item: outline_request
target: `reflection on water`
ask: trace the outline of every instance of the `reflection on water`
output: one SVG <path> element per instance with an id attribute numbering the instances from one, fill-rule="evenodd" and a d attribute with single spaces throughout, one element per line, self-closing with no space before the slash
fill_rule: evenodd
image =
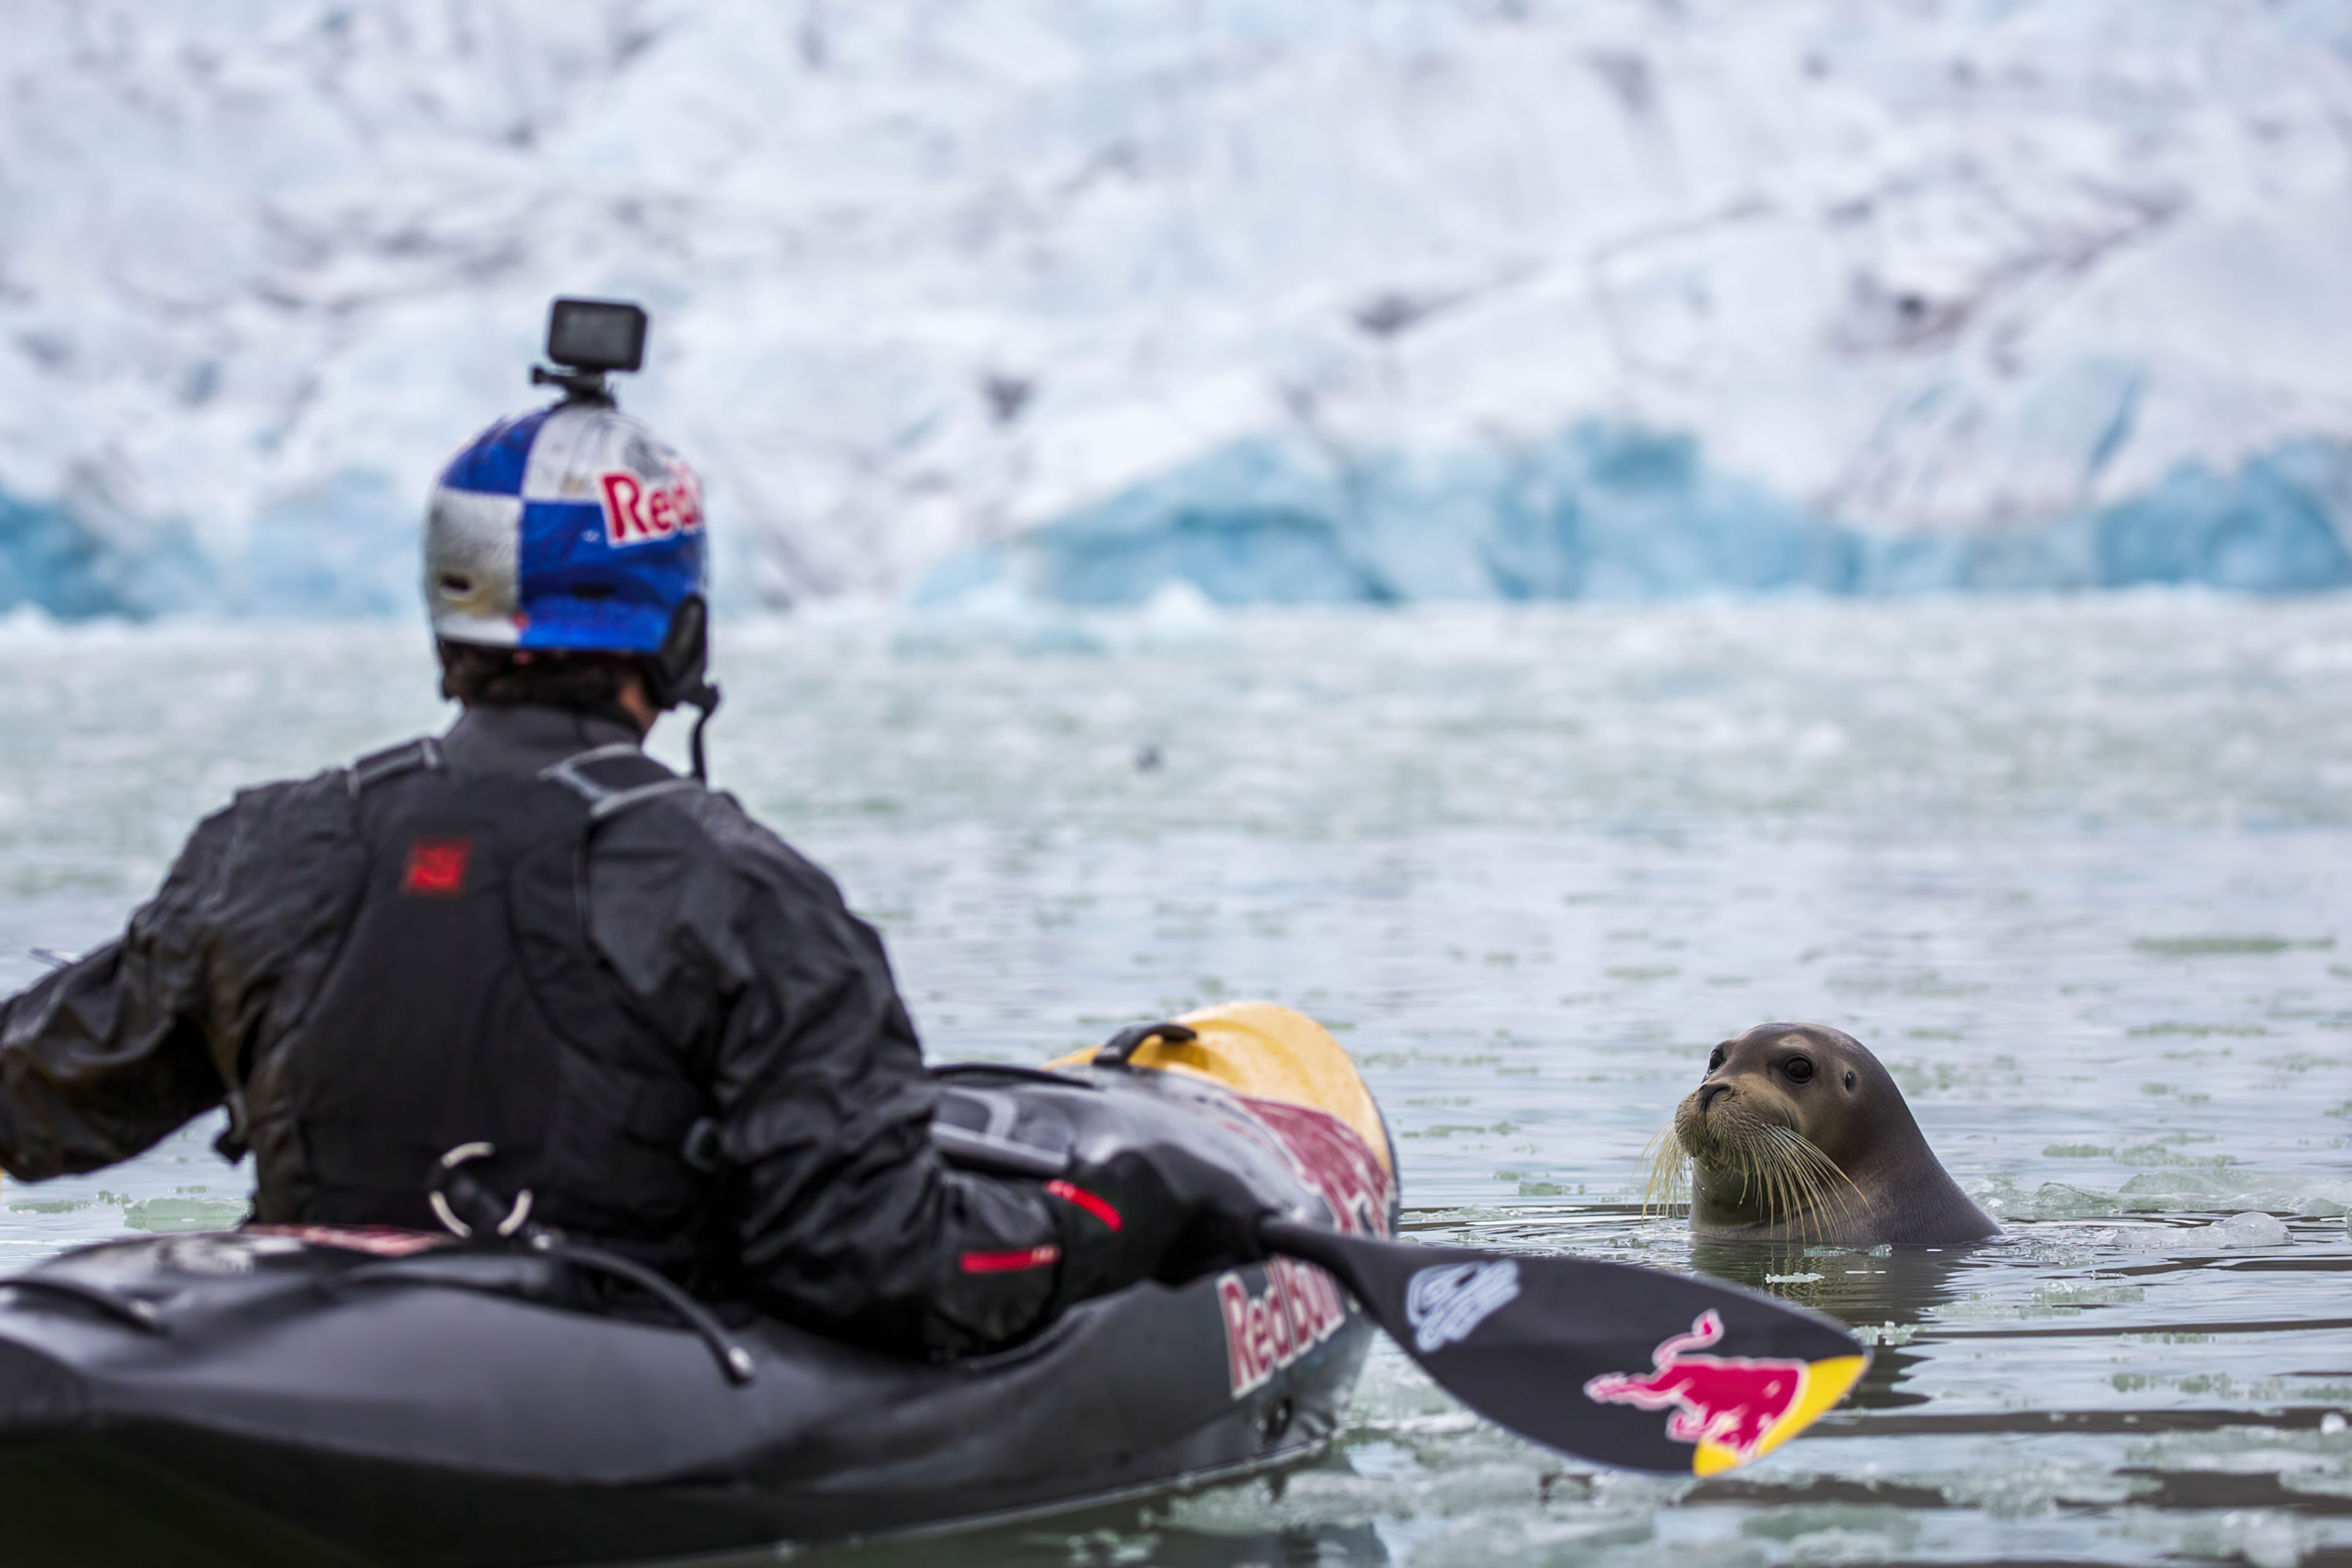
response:
<path id="1" fill-rule="evenodd" d="M 1747 1471 L 1701 1483 L 1592 1474 L 1468 1418 L 1392 1351 L 1375 1353 L 1343 1439 L 1323 1462 L 1286 1476 L 959 1539 L 823 1553 L 823 1561 L 1212 1564 L 1966 1561 L 2352 1563 L 2352 605 L 2151 600 L 1115 620 L 985 629 L 861 620 L 722 630 L 730 707 L 713 734 L 718 775 L 834 871 L 880 924 L 935 1055 L 1033 1060 L 1132 1019 L 1235 995 L 1271 995 L 1324 1016 L 1364 1064 L 1399 1138 L 1412 1235 L 1702 1268 L 1786 1295 L 1870 1330 L 1879 1358 L 1856 1396 L 1808 1436 Z M 188 824 L 239 781 L 352 755 L 436 717 L 419 637 L 344 627 L 295 666 L 274 634 L 193 630 L 32 637 L 0 645 L 0 983 L 31 977 L 26 949 L 99 941 L 156 877 Z M 1991 1244 L 1941 1252 L 1693 1246 L 1679 1220 L 1641 1211 L 1642 1151 L 1718 1040 L 1765 1018 L 1816 1019 L 1852 1031 L 1890 1065 L 1946 1164 L 2007 1231 Z M 37 1188 L 5 1187 L 0 1259 L 118 1232 L 225 1224 L 245 1189 L 194 1129 L 128 1167 Z"/>

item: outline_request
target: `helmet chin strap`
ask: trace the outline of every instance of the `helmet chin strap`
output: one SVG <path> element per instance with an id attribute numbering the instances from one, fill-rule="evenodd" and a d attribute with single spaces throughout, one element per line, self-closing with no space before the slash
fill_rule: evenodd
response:
<path id="1" fill-rule="evenodd" d="M 717 683 L 706 680 L 682 700 L 698 710 L 698 716 L 691 731 L 689 743 L 692 771 L 697 780 L 707 786 L 709 780 L 703 731 L 719 707 L 722 694 Z"/>
<path id="2" fill-rule="evenodd" d="M 651 660 L 652 699 L 663 710 L 684 703 L 700 710 L 690 738 L 690 751 L 694 774 L 698 781 L 709 784 L 703 731 L 720 704 L 720 690 L 707 676 L 708 610 L 706 602 L 698 593 L 682 601 L 674 613 L 662 647 Z"/>

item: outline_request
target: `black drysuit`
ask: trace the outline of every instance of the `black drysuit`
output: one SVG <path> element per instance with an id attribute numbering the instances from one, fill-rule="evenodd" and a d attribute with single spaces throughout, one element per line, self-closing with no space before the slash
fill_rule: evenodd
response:
<path id="1" fill-rule="evenodd" d="M 733 1297 L 821 1331 L 901 1351 L 985 1349 L 1030 1332 L 1053 1310 L 1057 1254 L 1093 1239 L 1036 1186 L 944 1169 L 926 1134 L 936 1096 L 877 933 L 847 911 L 833 881 L 721 795 L 674 776 L 637 751 L 634 728 L 613 717 L 538 707 L 470 709 L 449 731 L 313 778 L 252 788 L 197 828 L 157 896 L 133 916 L 126 934 L 0 1005 L 0 1166 L 21 1180 L 89 1170 L 131 1156 L 221 1103 L 258 1163 L 256 1216 L 263 1221 L 432 1226 L 425 1184 L 435 1158 L 461 1142 L 493 1142 L 487 1177 L 507 1194 L 530 1189 L 539 1221 L 633 1254 L 709 1295 Z"/>

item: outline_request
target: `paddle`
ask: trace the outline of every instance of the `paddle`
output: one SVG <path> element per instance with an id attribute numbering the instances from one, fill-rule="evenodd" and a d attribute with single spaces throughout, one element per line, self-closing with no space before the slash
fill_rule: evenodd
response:
<path id="1" fill-rule="evenodd" d="M 1869 1365 L 1869 1352 L 1832 1321 L 1744 1288 L 1624 1264 L 1559 1256 L 1508 1255 L 1459 1247 L 1429 1247 L 1357 1237 L 1291 1220 L 1266 1219 L 1258 1233 L 1269 1248 L 1319 1266 L 1339 1279 L 1381 1327 L 1437 1384 L 1481 1415 L 1537 1443 L 1600 1465 L 1660 1473 L 1713 1475 L 1772 1451 L 1840 1401 Z"/>
<path id="2" fill-rule="evenodd" d="M 1776 1449 L 1843 1398 L 1869 1365 L 1869 1352 L 1834 1322 L 1768 1296 L 1717 1281 L 1609 1261 L 1417 1246 L 1345 1234 L 1322 1226 L 1269 1216 L 1258 1231 L 1267 1248 L 1324 1268 L 1433 1379 L 1475 1412 L 1535 1442 L 1598 1465 L 1668 1474 L 1715 1475 Z M 1068 1162 L 1053 1152 L 935 1122 L 933 1140 L 954 1163 L 1008 1174 L 1057 1176 Z"/>

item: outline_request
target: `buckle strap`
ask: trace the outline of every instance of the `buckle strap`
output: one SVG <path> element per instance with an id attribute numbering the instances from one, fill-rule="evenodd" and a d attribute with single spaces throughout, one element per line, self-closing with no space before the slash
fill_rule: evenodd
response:
<path id="1" fill-rule="evenodd" d="M 608 793 L 590 805 L 591 820 L 601 821 L 648 800 L 665 795 L 700 789 L 700 785 L 691 778 L 675 777 L 628 789 Z"/>
<path id="2" fill-rule="evenodd" d="M 591 820 L 600 821 L 659 796 L 702 788 L 695 779 L 669 775 L 641 784 L 630 786 L 608 785 L 590 776 L 583 770 L 595 763 L 627 757 L 643 758 L 642 749 L 627 742 L 615 742 L 581 752 L 541 769 L 537 777 L 570 790 L 588 804 Z"/>
<path id="3" fill-rule="evenodd" d="M 436 770 L 444 766 L 444 758 L 436 738 L 427 736 L 360 757 L 346 769 L 347 788 L 355 799 L 364 789 L 385 780 L 420 768 Z"/>
<path id="4" fill-rule="evenodd" d="M 590 764 L 626 756 L 642 756 L 640 749 L 627 742 L 612 742 L 567 757 L 539 771 L 537 778 L 566 787 L 593 805 L 626 791 L 597 782 L 580 770 Z"/>

